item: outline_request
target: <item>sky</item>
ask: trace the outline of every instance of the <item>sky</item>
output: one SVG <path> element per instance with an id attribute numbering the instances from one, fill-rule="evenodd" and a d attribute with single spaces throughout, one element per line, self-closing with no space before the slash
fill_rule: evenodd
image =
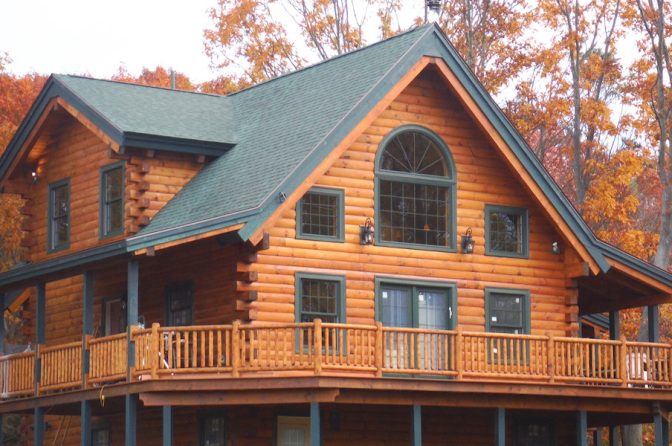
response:
<path id="1" fill-rule="evenodd" d="M 185 73 L 195 82 L 203 82 L 214 77 L 204 50 L 202 32 L 211 24 L 207 11 L 216 4 L 215 0 L 0 0 L 0 53 L 8 52 L 13 62 L 8 69 L 18 74 L 34 71 L 41 73 L 87 74 L 96 77 L 110 77 L 123 65 L 131 74 L 138 74 L 143 67 L 154 69 L 158 64 Z"/>

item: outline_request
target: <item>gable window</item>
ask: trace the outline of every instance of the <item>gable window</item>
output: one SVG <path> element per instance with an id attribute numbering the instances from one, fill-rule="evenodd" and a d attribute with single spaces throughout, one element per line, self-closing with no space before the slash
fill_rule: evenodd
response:
<path id="1" fill-rule="evenodd" d="M 226 435 L 225 434 L 225 420 L 223 415 L 210 415 L 202 417 L 200 421 L 200 446 L 225 446 Z"/>
<path id="2" fill-rule="evenodd" d="M 193 312 L 193 284 L 190 282 L 171 284 L 166 289 L 166 299 L 167 315 L 166 319 L 169 326 L 188 326 L 192 324 Z"/>
<path id="3" fill-rule="evenodd" d="M 310 446 L 310 417 L 284 416 L 280 416 L 277 420 L 277 446 Z"/>
<path id="4" fill-rule="evenodd" d="M 378 157 L 376 175 L 376 229 L 377 242 L 383 245 L 405 245 L 425 248 L 449 250 L 455 250 L 455 176 L 454 167 L 450 153 L 440 137 L 427 129 L 416 126 L 405 126 L 396 130 L 383 141 Z"/>
<path id="5" fill-rule="evenodd" d="M 92 446 L 108 446 L 111 444 L 110 439 L 110 432 L 108 428 L 95 428 L 91 430 L 91 442 Z"/>
<path id="6" fill-rule="evenodd" d="M 511 257 L 528 257 L 528 217 L 527 210 L 523 208 L 519 208 L 502 206 L 486 205 L 485 209 L 486 219 L 486 229 L 485 233 L 486 241 L 486 255 L 493 255 Z"/>
<path id="7" fill-rule="evenodd" d="M 345 306 L 345 278 L 341 276 L 333 276 L 302 273 L 297 273 L 296 278 L 296 318 L 297 322 L 311 322 L 318 318 L 327 323 L 333 323 L 344 322 Z"/>
<path id="8" fill-rule="evenodd" d="M 530 301 L 529 292 L 525 290 L 505 289 L 486 289 L 485 293 L 486 297 L 486 328 L 488 332 L 518 334 L 529 334 L 530 330 Z"/>
<path id="9" fill-rule="evenodd" d="M 297 205 L 297 238 L 336 241 L 343 241 L 344 234 L 343 203 L 343 191 L 337 189 L 313 188 L 304 195 Z"/>
<path id="10" fill-rule="evenodd" d="M 51 251 L 68 248 L 70 240 L 70 181 L 67 179 L 49 185 L 49 250 Z"/>
<path id="11" fill-rule="evenodd" d="M 123 163 L 116 163 L 101 169 L 101 186 L 100 209 L 100 230 L 101 238 L 120 234 L 123 230 L 124 208 L 123 198 L 124 192 L 124 172 Z"/>

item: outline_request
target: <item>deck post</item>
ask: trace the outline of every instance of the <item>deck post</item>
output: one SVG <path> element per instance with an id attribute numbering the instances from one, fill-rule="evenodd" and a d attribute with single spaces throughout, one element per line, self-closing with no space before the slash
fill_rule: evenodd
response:
<path id="1" fill-rule="evenodd" d="M 656 410 L 653 417 L 654 424 L 655 446 L 669 446 L 669 423 L 667 419 L 661 414 L 659 410 Z"/>
<path id="2" fill-rule="evenodd" d="M 39 353 L 39 346 L 45 342 L 45 322 L 46 300 L 46 288 L 45 283 L 38 283 L 36 286 L 36 312 L 35 316 L 36 326 L 36 346 L 35 350 L 36 352 L 34 365 L 35 365 L 34 375 L 35 379 L 35 394 L 39 395 L 39 385 L 41 381 L 41 359 Z"/>
<path id="3" fill-rule="evenodd" d="M 0 445 L 4 445 L 4 437 L 3 430 L 4 422 L 4 418 L 3 414 L 0 414 Z"/>
<path id="4" fill-rule="evenodd" d="M 619 426 L 613 426 L 613 425 L 609 427 L 609 446 L 617 446 L 618 442 L 617 443 L 618 432 Z"/>
<path id="5" fill-rule="evenodd" d="M 659 305 L 651 305 L 647 307 L 648 324 L 647 322 L 648 330 L 648 341 L 657 343 L 660 339 L 659 316 Z"/>
<path id="6" fill-rule="evenodd" d="M 602 444 L 602 429 L 601 427 L 597 427 L 593 434 L 593 445 L 596 446 L 601 446 Z"/>
<path id="7" fill-rule="evenodd" d="M 4 321 L 5 301 L 5 295 L 2 293 L 0 293 L 0 307 L 2 310 L 2 317 L 0 320 L 0 355 L 4 355 L 5 337 L 5 325 Z M 2 444 L 1 440 L 0 444 Z"/>
<path id="8" fill-rule="evenodd" d="M 311 445 L 316 446 L 321 446 L 322 444 L 321 424 L 320 419 L 320 407 L 319 402 L 310 402 L 310 431 Z"/>
<path id="9" fill-rule="evenodd" d="M 618 309 L 613 311 L 609 312 L 609 340 L 620 340 L 620 318 Z"/>
<path id="10" fill-rule="evenodd" d="M 91 443 L 91 402 L 88 400 L 81 400 L 81 408 L 80 419 L 81 425 L 80 430 L 81 446 L 89 446 Z"/>
<path id="11" fill-rule="evenodd" d="M 506 412 L 505 408 L 497 408 L 495 412 L 495 446 L 505 446 L 506 440 Z"/>
<path id="12" fill-rule="evenodd" d="M 579 410 L 576 414 L 576 446 L 587 446 L 587 414 L 585 410 Z"/>
<path id="13" fill-rule="evenodd" d="M 172 406 L 163 406 L 163 446 L 173 446 L 173 415 Z"/>
<path id="14" fill-rule="evenodd" d="M 93 273 L 90 271 L 86 271 L 83 276 L 84 281 L 83 292 L 82 330 L 82 363 L 81 367 L 82 373 L 82 389 L 86 388 L 86 382 L 89 371 L 89 357 L 88 342 L 89 336 L 93 335 L 93 302 L 94 298 L 93 285 Z"/>
<path id="15" fill-rule="evenodd" d="M 138 398 L 137 394 L 127 394 L 125 397 L 125 446 L 136 446 L 136 442 L 137 434 L 136 436 L 137 424 L 137 404 Z"/>
<path id="16" fill-rule="evenodd" d="M 139 264 L 137 260 L 129 258 L 127 268 L 127 329 L 128 337 L 127 360 L 128 380 L 130 383 L 132 376 L 132 370 L 135 365 L 135 344 L 132 338 L 132 327 L 136 326 L 138 322 L 139 270 Z"/>
<path id="17" fill-rule="evenodd" d="M 45 410 L 42 406 L 34 409 L 34 446 L 43 446 L 44 444 L 45 422 L 44 418 Z"/>
<path id="18" fill-rule="evenodd" d="M 411 441 L 412 446 L 422 446 L 422 406 L 415 404 L 412 407 L 412 419 L 411 427 L 412 443 Z"/>

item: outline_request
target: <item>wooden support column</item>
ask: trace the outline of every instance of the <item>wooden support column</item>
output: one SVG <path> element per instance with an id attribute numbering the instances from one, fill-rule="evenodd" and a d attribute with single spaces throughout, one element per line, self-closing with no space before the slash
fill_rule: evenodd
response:
<path id="1" fill-rule="evenodd" d="M 411 430 L 411 435 L 412 437 L 411 442 L 412 446 L 422 446 L 422 406 L 415 404 L 412 407 Z"/>
<path id="2" fill-rule="evenodd" d="M 173 417 L 172 406 L 163 406 L 163 446 L 173 446 Z"/>
<path id="3" fill-rule="evenodd" d="M 618 442 L 617 442 L 619 426 L 610 426 L 609 429 L 609 446 L 618 446 Z"/>
<path id="4" fill-rule="evenodd" d="M 130 383 L 132 376 L 132 370 L 135 364 L 135 345 L 132 339 L 132 327 L 136 326 L 138 322 L 138 310 L 139 288 L 139 264 L 137 260 L 129 258 L 127 268 L 127 323 L 128 337 L 127 360 L 128 380 Z"/>
<path id="5" fill-rule="evenodd" d="M 651 305 L 647 307 L 648 323 L 648 338 L 649 342 L 659 342 L 660 338 L 659 317 L 659 305 Z"/>
<path id="6" fill-rule="evenodd" d="M 669 424 L 667 419 L 658 411 L 654 414 L 654 424 L 655 446 L 669 446 Z"/>
<path id="7" fill-rule="evenodd" d="M 83 276 L 84 281 L 83 290 L 82 331 L 82 362 L 81 366 L 82 374 L 82 388 L 86 388 L 86 381 L 89 370 L 89 362 L 88 337 L 93 335 L 93 303 L 94 299 L 93 284 L 93 273 L 90 271 L 86 271 Z"/>
<path id="8" fill-rule="evenodd" d="M 614 310 L 609 313 L 609 331 L 611 340 L 620 340 L 620 315 L 618 310 Z"/>
<path id="9" fill-rule="evenodd" d="M 137 412 L 138 394 L 129 394 L 125 396 L 125 446 L 136 446 L 136 441 L 137 437 L 136 433 L 137 429 Z"/>
<path id="10" fill-rule="evenodd" d="M 46 300 L 46 287 L 44 283 L 39 283 L 36 287 L 36 316 L 35 314 L 36 328 L 36 356 L 34 364 L 35 366 L 34 374 L 35 380 L 35 391 L 36 395 L 39 394 L 39 384 L 41 381 L 41 359 L 39 356 L 39 349 L 41 344 L 44 344 L 45 340 L 45 322 Z"/>
<path id="11" fill-rule="evenodd" d="M 80 434 L 81 446 L 87 446 L 91 445 L 91 404 L 90 400 L 81 400 L 80 421 L 81 425 L 80 430 Z"/>
<path id="12" fill-rule="evenodd" d="M 46 427 L 44 418 L 45 412 L 45 408 L 39 407 L 34 409 L 34 446 L 44 446 L 44 436 Z"/>
<path id="13" fill-rule="evenodd" d="M 320 419 L 320 406 L 318 402 L 310 402 L 310 430 L 311 446 L 321 446 L 322 444 L 321 424 Z"/>
<path id="14" fill-rule="evenodd" d="M 576 446 L 587 446 L 587 433 L 588 435 L 587 426 L 587 415 L 586 411 L 581 410 L 576 412 Z"/>
<path id="15" fill-rule="evenodd" d="M 506 440 L 506 413 L 504 408 L 497 408 L 495 412 L 495 417 L 494 421 L 495 423 L 495 446 L 505 446 Z"/>

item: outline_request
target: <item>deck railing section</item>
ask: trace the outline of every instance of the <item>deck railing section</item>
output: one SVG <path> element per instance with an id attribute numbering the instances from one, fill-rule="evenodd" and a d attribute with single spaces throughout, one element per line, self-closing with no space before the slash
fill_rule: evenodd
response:
<path id="1" fill-rule="evenodd" d="M 362 376 L 430 376 L 475 380 L 544 382 L 562 384 L 634 387 L 646 389 L 672 388 L 672 346 L 665 344 L 530 335 L 421 329 L 331 323 L 315 322 L 278 325 L 241 325 L 239 321 L 229 325 L 163 327 L 154 323 L 151 328 L 132 327 L 130 341 L 127 333 L 54 346 L 41 346 L 35 351 L 0 357 L 0 397 L 10 398 L 127 381 L 128 347 L 132 345 L 134 364 L 130 374 L 133 380 L 158 379 L 183 375 L 247 376 L 289 372 L 310 375 L 350 373 Z M 88 352 L 88 373 L 81 373 L 83 346 Z M 35 363 L 39 359 L 40 383 L 35 382 Z"/>

